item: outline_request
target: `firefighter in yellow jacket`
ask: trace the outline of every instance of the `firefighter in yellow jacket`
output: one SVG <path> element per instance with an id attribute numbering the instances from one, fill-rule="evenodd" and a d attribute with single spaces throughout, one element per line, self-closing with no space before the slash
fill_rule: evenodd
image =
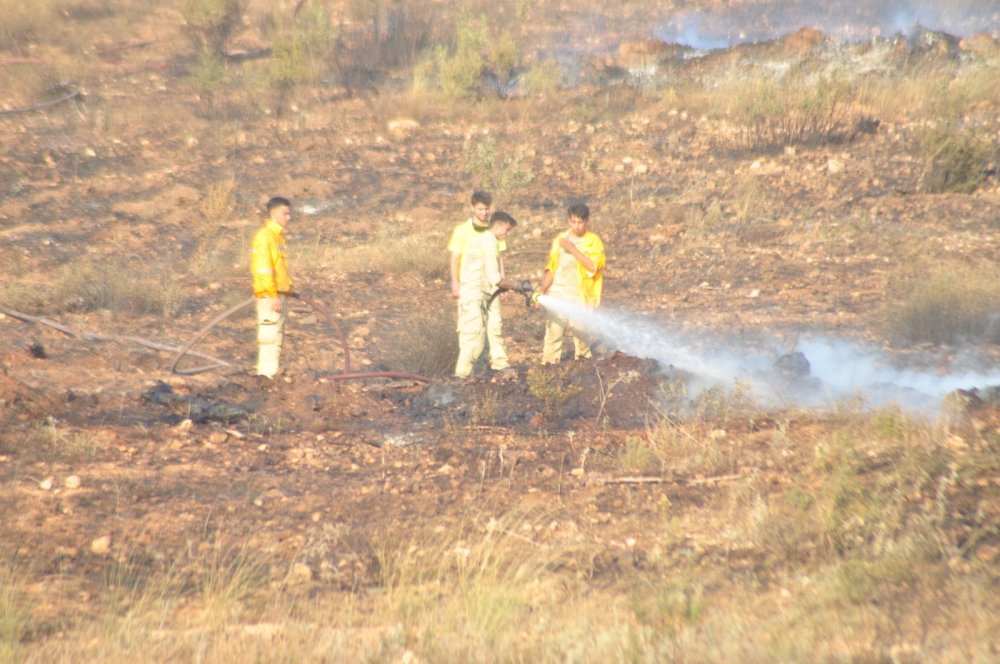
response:
<path id="1" fill-rule="evenodd" d="M 589 230 L 589 207 L 579 202 L 568 207 L 568 230 L 562 232 L 553 240 L 539 292 L 564 302 L 578 304 L 589 310 L 597 309 L 601 300 L 604 267 L 606 259 L 604 246 L 599 236 Z M 565 318 L 549 310 L 547 314 L 542 361 L 543 365 L 560 363 L 565 333 L 572 328 L 576 359 L 589 359 L 591 355 L 590 343 L 585 332 Z"/>
<path id="2" fill-rule="evenodd" d="M 267 218 L 253 237 L 251 264 L 253 291 L 256 298 L 257 335 L 258 347 L 257 374 L 272 379 L 278 373 L 280 352 L 283 340 L 286 315 L 285 295 L 292 292 L 293 286 L 289 273 L 284 231 L 291 218 L 291 204 L 286 198 L 274 197 L 267 204 Z"/>

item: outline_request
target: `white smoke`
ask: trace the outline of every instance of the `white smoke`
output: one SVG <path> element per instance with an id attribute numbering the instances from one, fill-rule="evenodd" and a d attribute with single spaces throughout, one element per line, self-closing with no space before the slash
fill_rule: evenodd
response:
<path id="1" fill-rule="evenodd" d="M 945 32 L 962 38 L 982 31 L 1000 35 L 1000 3 L 974 0 L 919 0 L 861 3 L 834 0 L 830 2 L 799 2 L 795 0 L 774 0 L 746 5 L 734 5 L 717 12 L 681 10 L 663 19 L 654 35 L 665 41 L 686 45 L 699 50 L 724 48 L 742 43 L 772 40 L 805 27 L 815 28 L 829 35 L 848 41 L 864 41 L 877 36 L 889 36 L 895 34 L 912 35 L 918 27 Z"/>
<path id="2" fill-rule="evenodd" d="M 655 360 L 664 368 L 673 367 L 693 376 L 688 385 L 690 393 L 713 387 L 732 389 L 738 384 L 750 390 L 759 404 L 765 407 L 790 406 L 813 407 L 834 406 L 846 398 L 856 397 L 871 406 L 895 404 L 914 412 L 933 413 L 939 408 L 941 397 L 954 390 L 1000 385 L 1000 370 L 983 371 L 958 366 L 955 362 L 939 364 L 935 370 L 898 368 L 885 352 L 853 342 L 818 336 L 801 338 L 793 350 L 802 353 L 810 364 L 810 376 L 794 377 L 776 371 L 773 364 L 782 352 L 735 346 L 701 334 L 696 336 L 674 329 L 664 322 L 623 312 L 600 309 L 593 311 L 543 295 L 539 301 L 544 307 L 568 319 L 613 350 L 618 350 L 633 356 Z"/>

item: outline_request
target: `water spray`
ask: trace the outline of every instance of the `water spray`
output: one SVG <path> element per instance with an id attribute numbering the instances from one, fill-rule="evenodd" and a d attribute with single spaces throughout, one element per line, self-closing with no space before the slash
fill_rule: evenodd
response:
<path id="1" fill-rule="evenodd" d="M 546 295 L 537 297 L 537 303 L 615 349 L 633 356 L 655 360 L 665 369 L 672 367 L 692 376 L 686 383 L 691 395 L 710 388 L 733 389 L 738 385 L 748 390 L 762 407 L 816 407 L 831 406 L 846 398 L 857 397 L 870 406 L 897 405 L 915 412 L 936 412 L 943 397 L 953 390 L 1000 385 L 1000 370 L 964 366 L 958 362 L 943 363 L 935 371 L 895 367 L 889 356 L 877 349 L 857 343 L 817 335 L 800 339 L 795 349 L 804 359 L 805 373 L 796 375 L 783 371 L 775 361 L 783 353 L 749 348 L 744 345 L 709 338 L 704 332 L 696 336 L 673 329 L 661 321 L 624 312 L 606 309 L 591 310 L 579 304 L 568 303 Z"/>

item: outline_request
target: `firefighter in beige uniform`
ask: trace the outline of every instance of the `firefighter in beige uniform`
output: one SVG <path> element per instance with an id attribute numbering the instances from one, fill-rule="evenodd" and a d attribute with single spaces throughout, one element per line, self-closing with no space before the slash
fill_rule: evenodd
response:
<path id="1" fill-rule="evenodd" d="M 475 362 L 483 351 L 487 335 L 487 319 L 496 320 L 497 339 L 490 338 L 491 368 L 497 371 L 509 370 L 509 362 L 500 332 L 502 324 L 499 297 L 495 297 L 499 290 L 516 288 L 517 284 L 503 277 L 500 271 L 500 244 L 517 221 L 505 212 L 497 211 L 490 217 L 488 229 L 475 237 L 468 245 L 462 257 L 458 311 L 458 333 L 459 353 L 455 371 L 456 376 L 462 378 L 470 376 Z"/>
<path id="2" fill-rule="evenodd" d="M 561 301 L 580 305 L 587 309 L 593 310 L 600 304 L 606 255 L 603 244 L 599 237 L 589 230 L 589 208 L 583 204 L 573 204 L 568 209 L 568 230 L 559 234 L 553 241 L 539 291 Z M 560 363 L 565 333 L 569 328 L 573 331 L 575 359 L 589 359 L 591 355 L 590 345 L 585 332 L 565 318 L 550 311 L 547 314 L 542 361 L 543 365 Z"/>
<path id="3" fill-rule="evenodd" d="M 488 192 L 474 191 L 471 197 L 471 206 L 472 216 L 454 228 L 447 248 L 450 254 L 451 293 L 453 297 L 460 298 L 461 290 L 463 257 L 475 241 L 487 232 L 492 204 L 492 197 Z M 499 313 L 499 303 L 487 309 L 485 325 L 491 368 L 499 370 L 509 366 L 502 336 L 502 325 Z M 506 250 L 506 243 L 502 239 L 498 243 L 500 254 L 499 262 L 501 279 L 505 276 L 503 254 Z M 457 331 L 461 334 L 462 304 L 458 302 Z"/>
<path id="4" fill-rule="evenodd" d="M 278 371 L 280 352 L 283 341 L 286 312 L 285 295 L 292 292 L 293 286 L 288 269 L 284 230 L 291 218 L 291 204 L 286 198 L 274 197 L 267 204 L 268 217 L 254 236 L 252 244 L 251 270 L 256 304 L 258 349 L 257 374 L 271 379 Z"/>

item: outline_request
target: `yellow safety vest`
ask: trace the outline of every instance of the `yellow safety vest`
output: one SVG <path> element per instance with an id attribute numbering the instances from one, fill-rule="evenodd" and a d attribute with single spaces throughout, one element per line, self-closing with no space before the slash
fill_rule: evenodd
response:
<path id="1" fill-rule="evenodd" d="M 255 234 L 252 243 L 251 270 L 254 295 L 259 298 L 275 298 L 280 293 L 291 292 L 293 287 L 289 273 L 283 227 L 269 218 Z"/>

